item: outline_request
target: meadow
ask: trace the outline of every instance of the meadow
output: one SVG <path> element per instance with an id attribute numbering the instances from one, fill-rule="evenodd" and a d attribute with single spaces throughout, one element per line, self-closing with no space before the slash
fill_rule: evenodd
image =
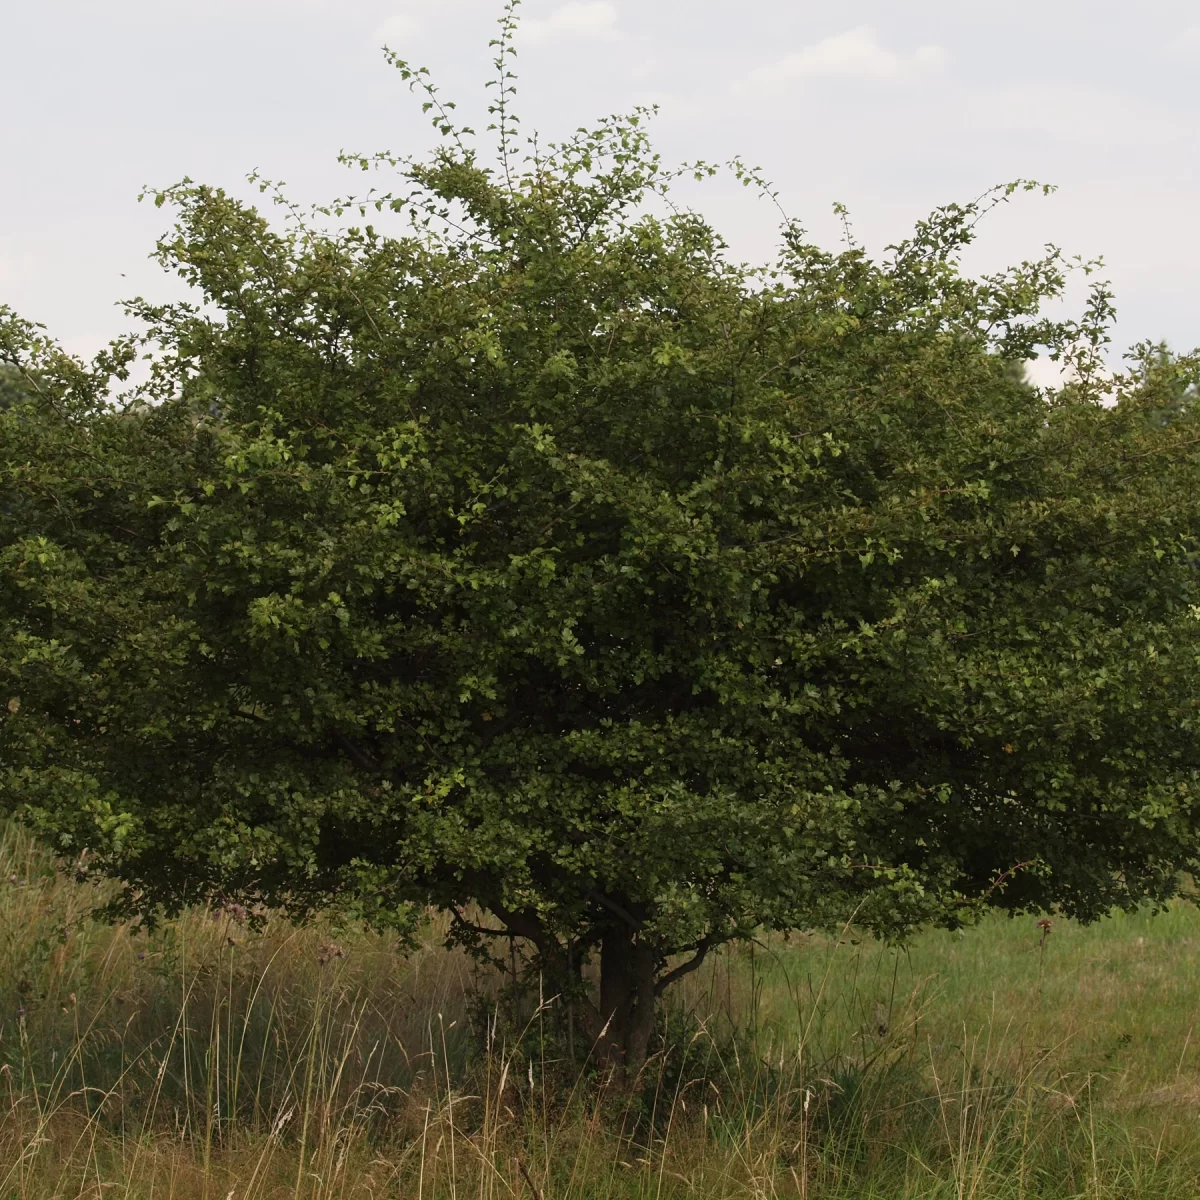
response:
<path id="1" fill-rule="evenodd" d="M 1200 1193 L 1200 914 L 1190 902 L 1082 927 L 1067 920 L 995 917 L 963 933 L 929 932 L 902 949 L 843 934 L 771 938 L 715 957 L 674 993 L 642 1084 L 629 1095 L 607 1090 L 565 1028 L 558 999 L 440 946 L 435 917 L 417 950 L 405 953 L 387 938 L 327 924 L 298 929 L 275 917 L 253 932 L 238 907 L 189 914 L 150 933 L 88 919 L 104 888 L 69 878 L 17 828 L 0 832 L 0 1197 L 23 1200 L 86 1196 L 247 1200 L 273 1197 L 566 1198 L 585 1197 L 1024 1198 L 1193 1197 Z"/>

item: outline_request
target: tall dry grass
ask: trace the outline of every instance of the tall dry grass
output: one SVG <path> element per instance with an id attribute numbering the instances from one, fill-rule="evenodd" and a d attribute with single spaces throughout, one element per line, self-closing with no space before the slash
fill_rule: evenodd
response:
<path id="1" fill-rule="evenodd" d="M 906 954 L 849 938 L 811 936 L 730 951 L 675 995 L 641 1084 L 632 1094 L 609 1092 L 565 1034 L 558 1002 L 440 948 L 435 927 L 418 952 L 401 956 L 386 938 L 327 926 L 298 929 L 275 919 L 251 934 L 237 909 L 191 913 L 149 935 L 88 920 L 104 888 L 70 881 L 18 829 L 0 834 L 0 1197 L 39 1200 L 50 1197 L 453 1197 L 951 1197 L 976 1200 L 1046 1197 L 1193 1197 L 1200 1193 L 1197 1061 L 1193 1033 L 1200 983 L 1192 963 L 1200 921 L 1186 906 L 1158 918 L 1128 917 L 1086 930 L 1059 922 L 1047 937 L 1030 922 L 993 922 L 962 937 L 931 933 Z"/>

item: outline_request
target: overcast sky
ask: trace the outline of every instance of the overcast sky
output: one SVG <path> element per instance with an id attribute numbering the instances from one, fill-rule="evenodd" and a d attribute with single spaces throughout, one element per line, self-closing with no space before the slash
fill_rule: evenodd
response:
<path id="1" fill-rule="evenodd" d="M 1059 185 L 1050 199 L 1023 197 L 990 217 L 970 265 L 987 269 L 1037 254 L 1046 241 L 1087 257 L 1103 255 L 1118 295 L 1118 343 L 1164 338 L 1179 350 L 1200 344 L 1200 11 L 1195 0 L 1004 0 L 574 0 L 525 0 L 518 42 L 522 128 L 551 140 L 604 113 L 657 102 L 656 143 L 667 158 L 748 158 L 778 185 L 784 207 L 832 248 L 840 237 L 832 202 L 849 206 L 858 239 L 877 252 L 938 203 L 972 198 L 991 184 L 1022 175 Z M 434 136 L 379 48 L 384 42 L 415 63 L 426 64 L 467 121 L 481 129 L 497 0 L 42 0 L 6 6 L 0 91 L 0 301 L 47 325 L 71 350 L 88 353 L 126 326 L 115 302 L 125 296 L 174 294 L 147 256 L 167 214 L 135 200 L 142 185 L 166 186 L 184 176 L 238 190 L 252 168 L 284 181 L 299 201 L 325 200 L 362 185 L 335 162 L 339 150 L 422 152 Z M 741 258 L 770 256 L 778 223 L 776 213 L 727 182 L 688 195 L 711 218 Z"/>

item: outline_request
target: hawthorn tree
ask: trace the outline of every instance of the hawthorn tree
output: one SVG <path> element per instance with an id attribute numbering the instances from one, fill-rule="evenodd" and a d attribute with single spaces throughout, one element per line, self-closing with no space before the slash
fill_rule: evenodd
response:
<path id="1" fill-rule="evenodd" d="M 406 930 L 425 904 L 449 910 L 458 940 L 525 939 L 551 986 L 568 993 L 602 1064 L 632 1071 L 646 1055 L 658 995 L 719 945 L 756 933 L 850 922 L 894 938 L 925 922 L 959 926 L 989 906 L 1059 908 L 1083 919 L 1171 896 L 1180 870 L 1197 868 L 1200 428 L 1192 405 L 1198 362 L 1143 347 L 1122 376 L 1101 371 L 1109 295 L 1099 286 L 1081 320 L 1051 322 L 1040 309 L 1063 289 L 1067 265 L 1057 251 L 1001 274 L 968 279 L 957 265 L 982 213 L 1016 189 L 938 211 L 878 262 L 854 245 L 830 254 L 785 222 L 778 261 L 760 270 L 737 265 L 704 219 L 668 204 L 675 178 L 650 148 L 641 111 L 515 159 L 508 14 L 498 53 L 501 162 L 488 167 L 421 73 L 395 63 L 424 92 L 445 140 L 430 160 L 355 159 L 395 169 L 401 188 L 277 223 L 218 189 L 186 182 L 155 197 L 178 215 L 157 256 L 196 290 L 196 304 L 129 304 L 142 329 L 86 364 L 4 309 L 0 357 L 22 376 L 0 415 L 0 805 L 123 884 L 119 913 L 155 913 L 218 897 L 260 900 L 300 915 L 334 904 Z M 1057 390 L 1029 387 L 1017 367 L 1041 351 L 1062 359 L 1072 381 Z M 589 996 L 580 971 L 598 958 L 599 992 Z"/>

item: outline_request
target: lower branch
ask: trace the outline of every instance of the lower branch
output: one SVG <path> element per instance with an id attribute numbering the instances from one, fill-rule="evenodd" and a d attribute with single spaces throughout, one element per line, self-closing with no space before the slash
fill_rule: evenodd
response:
<path id="1" fill-rule="evenodd" d="M 477 934 L 508 938 L 513 936 L 513 932 L 506 928 L 492 928 L 472 922 L 465 918 L 458 908 L 452 908 L 451 911 L 454 923 L 457 928 L 463 929 Z"/>
<path id="2" fill-rule="evenodd" d="M 688 949 L 695 951 L 692 958 L 677 966 L 658 979 L 655 984 L 654 995 L 659 996 L 673 983 L 696 970 L 703 963 L 709 950 L 718 944 L 719 940 L 715 934 L 710 933 Z"/>

